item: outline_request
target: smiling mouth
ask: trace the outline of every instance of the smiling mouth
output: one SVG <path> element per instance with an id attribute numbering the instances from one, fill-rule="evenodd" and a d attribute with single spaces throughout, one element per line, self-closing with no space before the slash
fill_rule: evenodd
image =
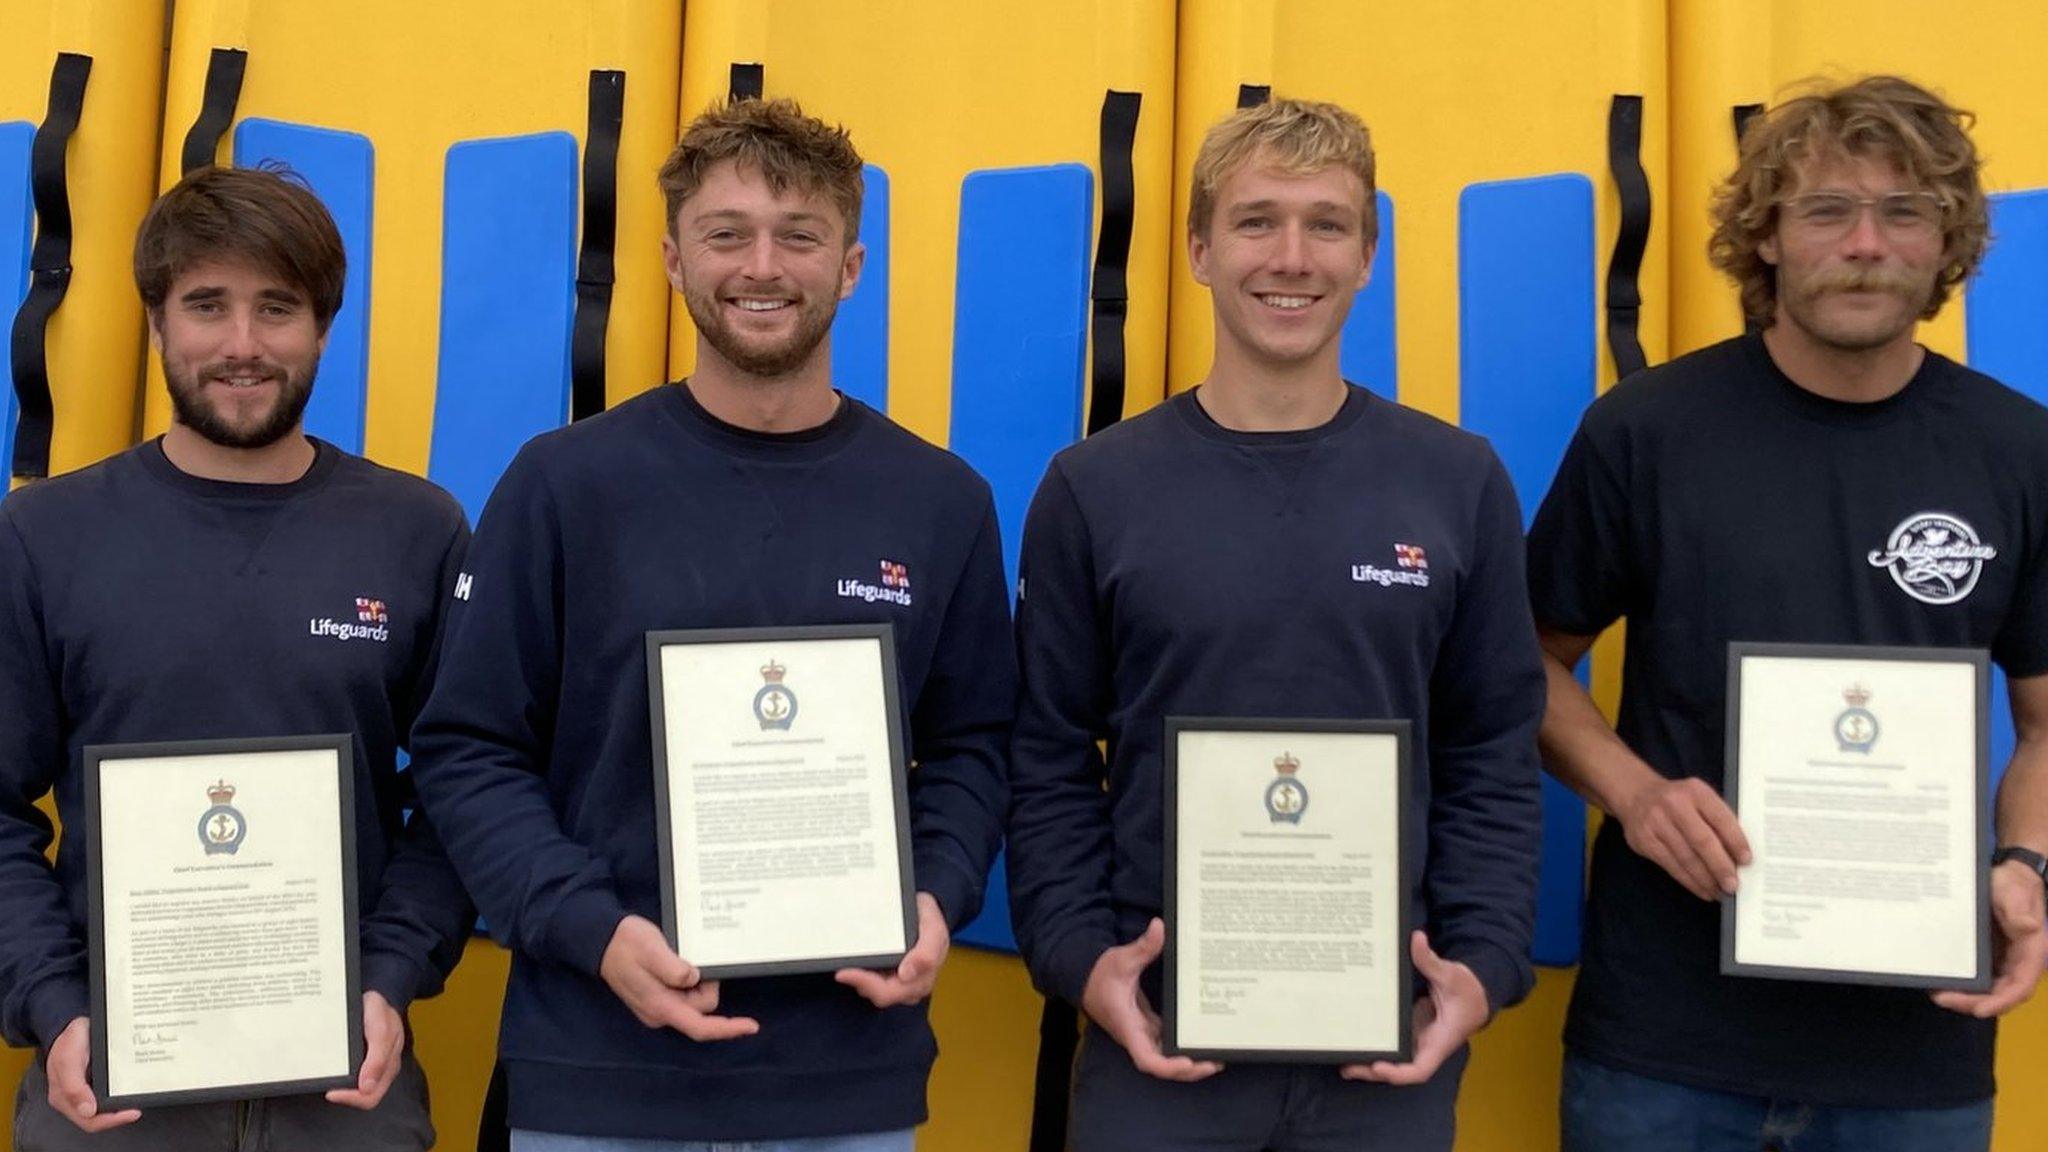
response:
<path id="1" fill-rule="evenodd" d="M 736 298 L 729 301 L 731 305 L 743 311 L 754 313 L 768 313 L 782 310 L 794 306 L 794 301 L 781 299 Z"/>
<path id="2" fill-rule="evenodd" d="M 1297 311 L 1305 309 L 1315 303 L 1319 298 L 1314 296 L 1286 294 L 1254 293 L 1255 297 L 1269 308 L 1282 311 Z"/>
<path id="3" fill-rule="evenodd" d="M 214 376 L 209 378 L 210 382 L 235 390 L 248 390 L 264 384 L 273 383 L 275 378 L 267 373 L 260 375 L 248 375 Z"/>

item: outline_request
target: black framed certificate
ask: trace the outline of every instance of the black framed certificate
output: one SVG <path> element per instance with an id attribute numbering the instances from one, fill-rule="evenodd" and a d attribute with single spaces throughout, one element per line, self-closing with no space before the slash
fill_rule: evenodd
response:
<path id="1" fill-rule="evenodd" d="M 1984 991 L 1992 981 L 1988 883 L 1988 659 L 1982 650 L 1737 643 L 1730 645 L 1725 796 L 1752 847 L 1752 863 L 1740 870 L 1738 892 L 1723 901 L 1721 971 L 1727 974 L 1832 982 Z"/>
<path id="2" fill-rule="evenodd" d="M 313 1092 L 355 1085 L 363 1050 L 356 900 L 353 739 L 349 734 L 282 738 L 91 746 L 84 748 L 93 1086 L 102 1110 Z"/>
<path id="3" fill-rule="evenodd" d="M 664 631 L 647 634 L 664 929 L 672 946 L 708 979 L 896 966 L 917 935 L 904 748 L 893 635 L 887 623 L 763 629 Z"/>
<path id="4" fill-rule="evenodd" d="M 1409 722 L 1168 718 L 1165 741 L 1165 859 L 1164 1050 L 1205 1060 L 1345 1063 L 1410 1059 L 1413 1046 L 1409 854 L 1413 831 L 1409 804 L 1411 739 Z"/>

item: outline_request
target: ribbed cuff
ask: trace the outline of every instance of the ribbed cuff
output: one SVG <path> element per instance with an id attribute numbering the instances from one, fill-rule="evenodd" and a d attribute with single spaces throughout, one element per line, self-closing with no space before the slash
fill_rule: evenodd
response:
<path id="1" fill-rule="evenodd" d="M 1088 980 L 1097 962 L 1116 943 L 1112 934 L 1082 929 L 1065 936 L 1049 949 L 1034 973 L 1041 990 L 1064 999 L 1076 1007 L 1081 1007 Z"/>
<path id="2" fill-rule="evenodd" d="M 28 1022 L 40 1049 L 46 1052 L 71 1021 L 90 1014 L 90 988 L 83 976 L 63 975 L 47 979 L 29 994 Z"/>
<path id="3" fill-rule="evenodd" d="M 362 990 L 378 992 L 397 1012 L 404 1013 L 417 995 L 422 982 L 422 972 L 418 964 L 397 953 L 366 951 L 361 958 Z"/>
<path id="4" fill-rule="evenodd" d="M 1472 970 L 1486 992 L 1490 1017 L 1519 1002 L 1527 995 L 1534 983 L 1533 969 L 1526 960 L 1495 944 L 1479 941 L 1452 942 L 1439 951 L 1444 958 L 1463 964 Z"/>
<path id="5" fill-rule="evenodd" d="M 957 931 L 979 914 L 982 902 L 981 885 L 946 861 L 936 858 L 919 858 L 915 864 L 915 890 L 931 894 L 938 903 L 950 933 Z"/>
<path id="6" fill-rule="evenodd" d="M 548 955 L 544 958 L 568 965 L 592 977 L 600 977 L 603 956 L 618 926 L 630 914 L 611 892 L 602 890 L 587 890 L 565 900 L 548 925 L 545 934 Z"/>

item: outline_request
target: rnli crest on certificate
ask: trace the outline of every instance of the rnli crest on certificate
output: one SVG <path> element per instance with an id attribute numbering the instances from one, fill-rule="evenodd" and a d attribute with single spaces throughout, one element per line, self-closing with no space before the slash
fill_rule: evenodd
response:
<path id="1" fill-rule="evenodd" d="M 246 834 L 246 822 L 242 813 L 231 804 L 236 792 L 234 786 L 222 780 L 206 789 L 211 805 L 200 817 L 198 828 L 199 838 L 207 855 L 223 854 L 232 855 L 238 850 Z"/>
<path id="2" fill-rule="evenodd" d="M 1878 739 L 1880 727 L 1877 717 L 1867 706 L 1872 694 L 1867 688 L 1859 684 L 1847 689 L 1842 693 L 1847 706 L 1834 720 L 1834 732 L 1840 751 L 1869 753 Z"/>
<path id="3" fill-rule="evenodd" d="M 1299 824 L 1309 802 L 1308 790 L 1297 775 L 1301 763 L 1287 751 L 1273 761 L 1277 775 L 1265 790 L 1265 806 L 1273 823 Z"/>
<path id="4" fill-rule="evenodd" d="M 787 669 L 772 659 L 760 669 L 764 684 L 754 696 L 753 711 L 763 731 L 777 730 L 784 731 L 791 729 L 797 710 L 797 697 L 784 681 Z"/>

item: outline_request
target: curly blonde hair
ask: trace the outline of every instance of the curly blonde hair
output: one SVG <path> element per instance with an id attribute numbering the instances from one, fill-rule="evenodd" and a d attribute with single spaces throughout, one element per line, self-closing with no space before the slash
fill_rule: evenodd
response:
<path id="1" fill-rule="evenodd" d="M 1289 174 L 1306 175 L 1333 168 L 1349 171 L 1361 178 L 1365 193 L 1362 235 L 1368 249 L 1377 242 L 1378 226 L 1375 184 L 1376 161 L 1368 128 L 1357 115 L 1334 103 L 1279 99 L 1234 112 L 1207 131 L 1194 163 L 1187 225 L 1191 235 L 1207 239 L 1220 186 L 1231 173 L 1256 154 L 1263 152 L 1276 167 Z"/>
<path id="2" fill-rule="evenodd" d="M 1776 317 L 1777 269 L 1761 257 L 1758 247 L 1777 232 L 1779 206 L 1805 170 L 1816 162 L 1852 157 L 1890 161 L 1913 182 L 1939 195 L 1943 205 L 1944 261 L 1922 319 L 1932 319 L 1945 304 L 1952 289 L 1975 273 L 1988 243 L 1988 207 L 1980 179 L 1981 160 L 1968 134 L 1975 118 L 1926 89 L 1897 76 L 1878 75 L 1831 87 L 1809 80 L 1807 92 L 1784 101 L 1750 123 L 1742 138 L 1737 168 L 1716 191 L 1712 207 L 1713 231 L 1707 251 L 1713 264 L 1737 282 L 1744 316 L 1753 325 L 1769 326 Z"/>

